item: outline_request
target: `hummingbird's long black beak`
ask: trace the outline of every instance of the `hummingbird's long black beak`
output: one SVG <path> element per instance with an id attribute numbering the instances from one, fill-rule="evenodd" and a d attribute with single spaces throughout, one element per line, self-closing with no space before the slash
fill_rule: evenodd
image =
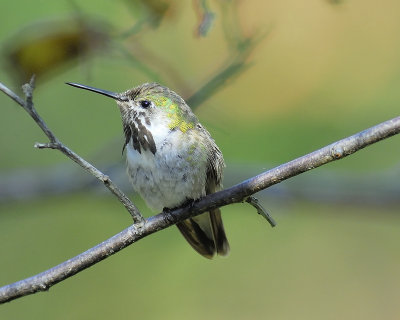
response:
<path id="1" fill-rule="evenodd" d="M 119 101 L 126 101 L 129 99 L 125 96 L 120 94 L 105 90 L 96 88 L 89 86 L 76 83 L 68 82 L 65 83 L 71 86 L 87 90 L 97 93 L 101 94 Z"/>

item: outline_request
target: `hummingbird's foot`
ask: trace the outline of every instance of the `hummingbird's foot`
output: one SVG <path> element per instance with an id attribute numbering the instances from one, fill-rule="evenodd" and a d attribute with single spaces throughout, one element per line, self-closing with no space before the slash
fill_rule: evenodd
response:
<path id="1" fill-rule="evenodd" d="M 162 210 L 163 213 L 169 213 L 174 210 L 166 207 L 165 206 Z"/>
<path id="2" fill-rule="evenodd" d="M 164 212 L 162 213 L 170 213 L 175 210 L 178 209 L 179 209 L 189 206 L 187 207 L 192 208 L 195 202 L 199 200 L 197 199 L 188 199 L 180 205 L 172 208 L 164 207 L 162 211 Z"/>
<path id="3" fill-rule="evenodd" d="M 194 205 L 197 200 L 198 202 L 198 199 L 187 199 L 183 204 L 178 207 L 181 208 L 189 206 L 187 207 L 192 208 Z"/>
<path id="4" fill-rule="evenodd" d="M 189 207 L 189 209 L 191 209 L 197 200 L 191 199 L 187 199 L 184 203 L 178 206 L 172 208 L 164 207 L 162 210 L 163 213 L 166 220 L 170 221 L 174 221 L 175 219 L 172 214 L 173 211 L 177 209 L 180 209 L 185 207 Z"/>
<path id="5" fill-rule="evenodd" d="M 172 214 L 171 214 L 174 209 L 169 208 L 165 207 L 162 210 L 162 211 L 164 218 L 166 221 L 176 223 L 176 218 L 174 218 Z"/>

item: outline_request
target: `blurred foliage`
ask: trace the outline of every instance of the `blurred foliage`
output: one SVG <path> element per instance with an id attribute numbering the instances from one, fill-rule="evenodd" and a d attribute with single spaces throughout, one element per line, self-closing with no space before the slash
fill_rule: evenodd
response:
<path id="1" fill-rule="evenodd" d="M 82 59 L 97 50 L 105 50 L 108 37 L 102 26 L 89 21 L 88 18 L 77 18 L 66 20 L 42 21 L 25 28 L 12 36 L 6 45 L 4 50 L 5 58 L 10 76 L 15 77 L 18 84 L 28 82 L 33 74 L 40 79 L 48 73 L 53 72 L 62 66 L 68 67 L 68 62 L 78 58 Z"/>
<path id="2" fill-rule="evenodd" d="M 122 36 L 125 37 L 131 36 L 138 33 L 142 31 L 145 26 L 149 26 L 153 28 L 158 28 L 162 20 L 167 17 L 172 19 L 174 15 L 173 16 L 174 9 L 177 5 L 176 1 L 148 0 L 125 0 L 125 3 L 130 10 L 134 18 L 137 20 L 132 27 L 122 33 Z"/>
<path id="3" fill-rule="evenodd" d="M 212 27 L 215 19 L 215 13 L 210 10 L 209 1 L 207 0 L 194 0 L 193 3 L 194 9 L 197 15 L 198 23 L 198 27 L 196 28 L 195 35 L 199 37 L 205 37 Z"/>
<path id="4" fill-rule="evenodd" d="M 254 163 L 261 171 L 398 115 L 400 96 L 400 37 L 399 4 L 386 0 L 382 2 L 366 1 L 321 1 L 216 1 L 90 1 L 73 5 L 69 2 L 50 2 L 8 1 L 1 4 L 0 19 L 1 66 L 9 64 L 10 52 L 24 51 L 33 40 L 37 44 L 67 33 L 55 27 L 66 21 L 78 21 L 72 34 L 89 46 L 61 57 L 59 65 L 48 60 L 47 71 L 39 75 L 34 99 L 37 109 L 57 136 L 72 149 L 97 164 L 121 162 L 122 131 L 118 111 L 110 101 L 64 86 L 65 81 L 79 82 L 114 91 L 122 91 L 141 83 L 156 80 L 180 93 L 197 106 L 196 113 L 211 132 L 229 162 Z M 152 235 L 120 253 L 43 293 L 6 304 L 0 310 L 0 319 L 30 318 L 57 319 L 117 318 L 174 319 L 232 318 L 317 319 L 396 319 L 399 313 L 399 224 L 398 207 L 358 207 L 354 205 L 313 204 L 293 201 L 263 203 L 279 224 L 273 231 L 249 206 L 237 205 L 223 208 L 224 218 L 232 250 L 228 259 L 204 260 L 193 252 L 174 228 Z M 98 197 L 85 193 L 26 202 L 9 202 L 0 205 L 0 274 L 2 285 L 33 275 L 85 250 L 124 228 L 130 223 L 129 216 L 114 198 L 107 196 Z M 44 141 L 43 135 L 29 117 L 7 97 L 0 95 L 0 169 L 4 171 L 53 166 L 68 161 L 56 151 L 32 149 L 33 142 Z M 322 170 L 363 175 L 398 167 L 400 157 L 399 136 L 370 147 L 344 160 L 307 174 L 317 176 Z M 100 34 L 100 46 L 91 46 L 84 32 L 93 29 Z M 56 21 L 47 32 L 32 30 L 42 21 Z M 8 85 L 16 79 L 8 73 L 2 72 L 0 81 Z M 202 37 L 192 35 L 203 25 Z M 140 199 L 135 199 L 141 209 L 147 210 Z M 207 20 L 206 15 L 214 16 L 212 23 Z M 340 188 L 346 188 L 338 181 L 333 181 Z"/>

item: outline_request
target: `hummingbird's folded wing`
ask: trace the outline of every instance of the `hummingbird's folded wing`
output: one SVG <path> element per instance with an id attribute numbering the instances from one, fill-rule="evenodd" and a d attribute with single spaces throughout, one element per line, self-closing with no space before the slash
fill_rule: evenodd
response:
<path id="1" fill-rule="evenodd" d="M 221 216 L 221 212 L 219 208 L 210 211 L 189 219 L 177 224 L 178 228 L 189 243 L 196 251 L 205 257 L 211 259 L 216 253 L 223 256 L 227 255 L 229 251 L 229 244 L 225 232 Z M 221 188 L 222 173 L 224 165 L 222 154 L 218 148 L 214 145 L 215 150 L 210 153 L 210 158 L 208 161 L 206 189 L 206 194 L 211 194 Z"/>

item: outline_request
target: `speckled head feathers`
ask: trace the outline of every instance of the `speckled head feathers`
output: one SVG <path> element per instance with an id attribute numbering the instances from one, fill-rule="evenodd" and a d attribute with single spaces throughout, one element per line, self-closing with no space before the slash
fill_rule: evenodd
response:
<path id="1" fill-rule="evenodd" d="M 134 116 L 139 114 L 147 116 L 150 120 L 155 117 L 159 117 L 165 119 L 166 123 L 171 130 L 178 129 L 184 132 L 193 128 L 198 121 L 197 118 L 181 97 L 176 93 L 168 88 L 155 83 L 146 83 L 120 94 L 121 96 L 126 98 L 122 101 L 117 101 L 124 119 L 128 121 Z"/>
<path id="2" fill-rule="evenodd" d="M 146 98 L 150 99 L 154 97 L 163 97 L 172 99 L 176 103 L 185 104 L 184 100 L 177 94 L 173 91 L 168 88 L 158 84 L 159 83 L 145 83 L 120 94 L 127 97 L 128 99 L 135 100 Z"/>

